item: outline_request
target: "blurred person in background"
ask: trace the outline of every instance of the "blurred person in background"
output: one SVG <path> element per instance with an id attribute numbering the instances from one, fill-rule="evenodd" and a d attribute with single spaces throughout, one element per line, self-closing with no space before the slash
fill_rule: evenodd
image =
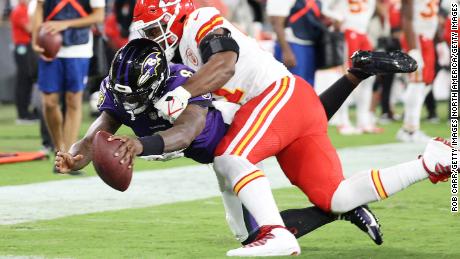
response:
<path id="1" fill-rule="evenodd" d="M 316 68 L 315 59 L 315 43 L 320 36 L 322 25 L 318 18 L 320 15 L 321 2 L 314 0 L 289 0 L 285 1 L 271 0 L 267 0 L 267 14 L 275 32 L 277 37 L 277 41 L 275 45 L 275 58 L 284 64 L 288 68 L 290 72 L 299 76 L 306 80 L 310 85 L 314 86 L 314 77 Z"/>
<path id="2" fill-rule="evenodd" d="M 374 49 L 368 35 L 368 30 L 372 16 L 376 13 L 377 0 L 356 0 L 354 1 L 349 1 L 345 9 L 345 14 L 342 29 L 344 30 L 346 43 L 347 57 L 351 57 L 354 52 L 358 50 L 366 50 L 370 51 Z M 363 82 L 361 87 L 354 94 L 356 105 L 357 118 L 356 129 L 357 133 L 381 133 L 382 129 L 376 127 L 373 113 L 371 112 L 372 88 L 374 77 Z M 339 126 L 339 132 L 343 131 L 342 133 L 348 131 L 347 127 L 352 125 L 343 125 L 341 129 Z M 350 59 L 348 62 L 348 67 L 351 67 Z"/>
<path id="3" fill-rule="evenodd" d="M 401 4 L 401 0 L 383 0 L 381 5 L 376 6 L 381 8 L 381 21 L 385 29 L 388 25 L 390 31 L 388 36 L 385 36 L 378 38 L 378 48 L 387 51 L 401 50 L 400 39 L 402 35 L 400 14 Z M 379 121 L 382 124 L 387 124 L 397 119 L 398 117 L 395 113 L 390 101 L 392 86 L 395 78 L 395 74 L 385 74 L 377 77 L 375 85 L 381 92 L 379 102 L 381 109 L 381 113 Z"/>
<path id="4" fill-rule="evenodd" d="M 43 113 L 48 128 L 56 151 L 67 151 L 72 143 L 77 139 L 82 118 L 82 96 L 87 78 L 90 58 L 93 54 L 93 37 L 90 29 L 91 25 L 103 22 L 105 2 L 104 0 L 70 0 L 66 1 L 52 0 L 38 0 L 34 18 L 34 24 L 32 32 L 32 46 L 36 52 L 43 53 L 44 49 L 37 44 L 38 33 L 41 27 L 46 31 L 52 34 L 61 33 L 63 37 L 63 44 L 55 59 L 51 60 L 42 56 L 39 61 L 38 80 L 39 89 L 42 93 Z M 66 112 L 62 113 L 59 105 L 60 93 L 64 93 Z"/>
<path id="5" fill-rule="evenodd" d="M 31 102 L 35 108 L 36 114 L 38 115 L 39 123 L 39 128 L 42 146 L 41 150 L 48 156 L 54 152 L 54 148 L 51 137 L 47 128 L 46 123 L 44 119 L 42 105 L 40 95 L 36 90 L 37 84 L 36 75 L 37 77 L 37 65 L 38 57 L 35 53 L 35 77 L 31 100 Z M 32 25 L 33 20 L 37 3 L 37 0 L 29 0 L 27 14 Z M 64 104 L 61 108 L 65 108 Z"/>
<path id="6" fill-rule="evenodd" d="M 109 65 L 115 55 L 116 51 L 129 42 L 131 20 L 133 16 L 133 11 L 135 4 L 136 0 L 116 0 L 110 3 L 108 8 L 109 12 L 106 17 L 104 23 L 104 33 L 106 37 L 107 44 L 106 57 Z"/>
<path id="7" fill-rule="evenodd" d="M 14 56 L 17 68 L 16 71 L 17 75 L 16 80 L 15 99 L 15 103 L 17 111 L 17 124 L 25 124 L 37 122 L 37 116 L 30 111 L 32 89 L 36 74 L 37 58 L 31 46 L 31 34 L 30 34 L 32 27 L 28 14 L 28 4 L 29 0 L 19 0 L 18 4 L 15 6 L 10 15 L 12 37 L 14 45 Z"/>
<path id="8" fill-rule="evenodd" d="M 346 56 L 348 61 L 347 66 L 351 66 L 349 58 L 356 50 L 373 50 L 372 44 L 368 36 L 368 28 L 372 17 L 376 11 L 377 0 L 356 0 L 352 1 L 335 1 L 335 9 L 341 11 L 341 14 L 335 14 L 336 23 L 341 23 L 341 30 L 345 32 Z M 374 79 L 368 79 L 362 83 L 362 87 L 358 89 L 353 94 L 357 109 L 357 127 L 353 126 L 350 120 L 348 112 L 348 107 L 349 103 L 346 101 L 337 114 L 338 133 L 345 135 L 349 135 L 367 133 L 381 133 L 383 129 L 376 127 L 374 116 L 371 110 L 372 92 L 372 87 Z M 333 1 L 322 1 L 329 6 Z"/>
<path id="9" fill-rule="evenodd" d="M 428 93 L 432 88 L 432 84 L 435 77 L 435 70 L 436 58 L 434 40 L 438 25 L 439 0 L 421 0 L 417 1 L 411 0 L 402 0 L 401 19 L 404 34 L 404 38 L 402 42 L 403 47 L 408 53 L 413 58 L 417 61 L 419 69 L 410 75 L 410 81 L 405 92 L 404 103 L 404 114 L 403 125 L 396 135 L 397 139 L 403 142 L 426 142 L 430 139 L 425 133 L 420 130 L 420 122 L 423 103 Z"/>
<path id="10" fill-rule="evenodd" d="M 2 21 L 4 18 L 5 13 L 6 9 L 6 5 L 7 1 L 0 1 L 0 23 L 1 25 Z"/>
<path id="11" fill-rule="evenodd" d="M 120 32 L 122 37 L 124 38 L 128 38 L 130 33 L 130 27 L 133 16 L 133 12 L 136 2 L 136 0 L 115 0 L 114 2 L 113 9 Z"/>

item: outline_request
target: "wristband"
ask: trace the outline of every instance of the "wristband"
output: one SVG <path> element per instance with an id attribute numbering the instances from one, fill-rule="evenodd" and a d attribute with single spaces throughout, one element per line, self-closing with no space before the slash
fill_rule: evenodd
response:
<path id="1" fill-rule="evenodd" d="M 143 149 L 142 153 L 137 156 L 141 156 L 160 155 L 164 153 L 164 141 L 160 134 L 155 134 L 151 136 L 141 137 L 137 139 L 142 143 Z"/>

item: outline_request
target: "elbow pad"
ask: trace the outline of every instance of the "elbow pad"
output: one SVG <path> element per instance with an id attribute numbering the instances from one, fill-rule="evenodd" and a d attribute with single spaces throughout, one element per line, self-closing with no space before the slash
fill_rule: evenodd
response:
<path id="1" fill-rule="evenodd" d="M 213 33 L 209 34 L 203 38 L 199 45 L 199 48 L 203 63 L 204 65 L 208 61 L 211 56 L 217 53 L 227 51 L 232 51 L 236 53 L 238 60 L 239 52 L 239 46 L 237 42 L 232 38 L 229 29 L 223 28 L 225 34 L 215 34 Z"/>

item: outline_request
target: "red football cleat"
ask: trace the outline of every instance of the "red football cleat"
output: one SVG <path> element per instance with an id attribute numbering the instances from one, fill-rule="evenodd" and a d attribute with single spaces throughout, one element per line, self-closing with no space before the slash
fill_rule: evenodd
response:
<path id="1" fill-rule="evenodd" d="M 260 233 L 257 237 L 255 241 L 243 247 L 237 249 L 231 250 L 227 252 L 227 256 L 269 256 L 279 256 L 300 255 L 300 248 L 295 236 L 284 227 L 282 226 L 262 226 L 260 229 Z"/>
<path id="2" fill-rule="evenodd" d="M 447 181 L 451 174 L 451 166 L 452 162 L 451 160 L 452 146 L 449 141 L 439 137 L 431 139 L 425 149 L 424 153 L 421 157 L 423 166 L 426 171 L 429 175 L 430 181 L 435 184 L 441 181 Z"/>

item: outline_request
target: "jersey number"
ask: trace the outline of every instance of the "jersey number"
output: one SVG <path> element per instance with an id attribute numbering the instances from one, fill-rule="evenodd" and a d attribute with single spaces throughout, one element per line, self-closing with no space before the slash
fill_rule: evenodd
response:
<path id="1" fill-rule="evenodd" d="M 230 90 L 223 88 L 221 88 L 213 92 L 215 95 L 224 97 L 227 101 L 234 103 L 239 103 L 241 100 L 244 94 L 244 92 L 239 89 L 235 89 L 234 91 L 230 91 Z"/>
<path id="2" fill-rule="evenodd" d="M 420 14 L 423 18 L 431 18 L 436 15 L 437 15 L 439 7 L 439 0 L 430 0 L 430 1 L 426 3 L 426 7 L 424 9 Z"/>
<path id="3" fill-rule="evenodd" d="M 180 69 L 180 74 L 183 78 L 184 77 L 190 78 L 193 74 L 193 72 L 191 71 L 182 69 L 181 71 Z"/>
<path id="4" fill-rule="evenodd" d="M 368 0 L 348 0 L 349 8 L 350 12 L 353 13 L 360 13 L 366 10 L 366 7 Z"/>

